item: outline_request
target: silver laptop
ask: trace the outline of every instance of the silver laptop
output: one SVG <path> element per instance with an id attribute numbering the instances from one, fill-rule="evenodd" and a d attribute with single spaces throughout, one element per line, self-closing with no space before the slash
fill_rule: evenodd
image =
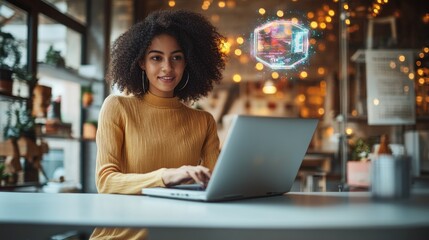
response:
<path id="1" fill-rule="evenodd" d="M 236 115 L 233 120 L 210 180 L 206 188 L 192 188 L 196 185 L 186 186 L 177 186 L 173 188 L 142 188 L 142 194 L 151 196 L 202 201 L 223 201 L 248 198 L 280 195 L 290 191 L 318 123 L 318 119 L 309 119 L 253 116 L 246 116 Z"/>

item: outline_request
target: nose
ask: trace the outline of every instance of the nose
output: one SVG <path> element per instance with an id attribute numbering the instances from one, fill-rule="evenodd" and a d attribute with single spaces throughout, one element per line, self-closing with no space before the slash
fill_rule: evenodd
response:
<path id="1" fill-rule="evenodd" d="M 170 61 L 169 60 L 165 60 L 162 66 L 162 71 L 166 73 L 169 73 L 172 69 L 172 65 Z"/>

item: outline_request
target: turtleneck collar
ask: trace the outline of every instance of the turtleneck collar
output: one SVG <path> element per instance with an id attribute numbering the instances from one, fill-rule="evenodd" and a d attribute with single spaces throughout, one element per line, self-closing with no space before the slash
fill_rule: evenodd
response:
<path id="1" fill-rule="evenodd" d="M 143 97 L 143 100 L 149 104 L 156 107 L 161 108 L 179 108 L 183 106 L 183 105 L 180 100 L 176 97 L 169 98 L 165 98 L 157 96 L 148 91 Z"/>

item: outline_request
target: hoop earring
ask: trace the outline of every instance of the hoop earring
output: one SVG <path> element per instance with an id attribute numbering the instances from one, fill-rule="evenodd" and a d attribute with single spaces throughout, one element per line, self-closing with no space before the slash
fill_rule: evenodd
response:
<path id="1" fill-rule="evenodd" d="M 180 91 L 184 89 L 187 85 L 189 81 L 189 76 L 190 78 L 189 73 L 188 71 L 187 76 L 187 78 L 185 84 L 179 89 L 176 91 Z"/>
<path id="2" fill-rule="evenodd" d="M 146 88 L 145 87 L 145 83 L 147 80 L 146 81 L 146 76 L 145 71 L 142 71 L 142 82 L 143 94 L 147 92 Z"/>

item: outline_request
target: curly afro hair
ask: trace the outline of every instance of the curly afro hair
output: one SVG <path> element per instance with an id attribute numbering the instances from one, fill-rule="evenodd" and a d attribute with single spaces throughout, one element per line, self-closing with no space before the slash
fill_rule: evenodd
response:
<path id="1" fill-rule="evenodd" d="M 195 100 L 207 95 L 213 88 L 213 83 L 219 83 L 222 78 L 222 71 L 225 67 L 225 61 L 226 57 L 220 50 L 220 46 L 225 37 L 218 33 L 216 28 L 203 16 L 197 13 L 184 10 L 172 11 L 170 10 L 154 11 L 142 21 L 134 25 L 117 39 L 113 45 L 111 56 L 111 61 L 108 72 L 107 77 L 111 84 L 116 85 L 121 92 L 126 92 L 140 97 L 145 94 L 142 84 L 142 71 L 139 65 L 139 60 L 143 59 L 146 51 L 154 37 L 163 34 L 168 34 L 174 37 L 184 52 L 186 65 L 185 72 L 189 73 L 189 81 L 186 87 L 181 90 L 175 90 L 175 96 L 184 101 Z"/>

